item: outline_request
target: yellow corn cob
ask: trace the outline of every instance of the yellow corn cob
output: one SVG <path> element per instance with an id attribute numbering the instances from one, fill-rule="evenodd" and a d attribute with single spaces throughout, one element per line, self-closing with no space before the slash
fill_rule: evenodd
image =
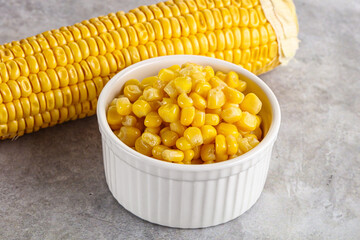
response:
<path id="1" fill-rule="evenodd" d="M 297 25 L 294 7 L 291 1 L 265 0 L 172 0 L 154 5 L 140 7 L 125 13 L 121 11 L 81 22 L 74 25 L 50 31 L 18 41 L 0 45 L 0 139 L 12 138 L 60 123 L 95 114 L 96 101 L 103 87 L 110 78 L 119 71 L 132 64 L 152 57 L 176 54 L 187 54 L 204 55 L 230 61 L 258 74 L 265 72 L 286 61 L 294 55 L 297 45 Z M 279 17 L 286 20 L 287 25 L 278 21 Z M 286 12 L 281 4 L 285 4 Z"/>

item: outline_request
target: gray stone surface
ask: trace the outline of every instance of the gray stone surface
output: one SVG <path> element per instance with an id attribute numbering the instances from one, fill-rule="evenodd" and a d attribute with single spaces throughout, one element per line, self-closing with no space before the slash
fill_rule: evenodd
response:
<path id="1" fill-rule="evenodd" d="M 10 141 L 0 142 L 0 239 L 359 239 L 360 231 L 360 83 L 359 77 L 360 45 L 360 7 L 359 1 L 350 0 L 340 6 L 340 2 L 335 0 L 321 1 L 296 0 L 299 19 L 301 44 L 296 58 L 288 64 L 262 76 L 278 97 L 282 110 L 282 125 L 274 150 L 268 178 L 262 195 L 253 208 L 240 217 L 226 224 L 206 229 L 190 230 L 171 229 L 146 222 L 129 213 L 115 201 L 108 189 L 104 178 L 100 138 L 96 117 L 70 122 Z M 156 1 L 66 0 L 61 1 L 23 0 L 0 0 L 0 43 L 16 40 L 96 16 L 120 10 L 128 10 L 139 5 Z"/>

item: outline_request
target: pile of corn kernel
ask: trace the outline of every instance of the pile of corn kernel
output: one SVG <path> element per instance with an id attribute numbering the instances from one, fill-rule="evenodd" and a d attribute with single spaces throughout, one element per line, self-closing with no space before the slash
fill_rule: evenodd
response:
<path id="1" fill-rule="evenodd" d="M 203 67 L 192 63 L 187 63 L 182 66 L 176 65 L 160 70 L 157 76 L 147 77 L 140 82 L 136 79 L 132 79 L 126 82 L 119 96 L 112 101 L 107 111 L 107 120 L 115 135 L 128 146 L 143 154 L 160 160 L 183 164 L 206 164 L 223 161 L 237 157 L 250 150 L 258 144 L 262 137 L 261 118 L 258 114 L 262 106 L 260 99 L 253 93 L 243 94 L 246 88 L 246 82 L 239 79 L 238 74 L 232 71 L 225 73 L 219 71 L 215 73 L 212 67 L 208 66 Z"/>

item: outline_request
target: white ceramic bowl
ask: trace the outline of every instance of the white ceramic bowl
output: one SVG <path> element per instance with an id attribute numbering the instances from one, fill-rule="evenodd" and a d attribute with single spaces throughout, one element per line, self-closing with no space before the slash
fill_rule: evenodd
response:
<path id="1" fill-rule="evenodd" d="M 150 222 L 171 227 L 186 228 L 199 228 L 212 226 L 226 222 L 239 216 L 253 206 L 261 194 L 266 179 L 273 146 L 279 130 L 281 114 L 278 102 L 274 94 L 264 82 L 252 73 L 234 64 L 225 61 L 203 56 L 183 55 L 175 55 L 154 58 L 137 63 L 120 72 L 109 81 L 102 91 L 98 101 L 97 112 L 99 127 L 102 136 L 103 156 L 106 180 L 110 190 L 118 202 L 129 211 L 137 216 Z M 106 120 L 106 110 L 111 101 L 119 92 L 125 82 L 133 78 L 140 79 L 157 74 L 160 69 L 186 62 L 191 62 L 203 65 L 211 65 L 215 70 L 228 71 L 233 70 L 241 75 L 248 84 L 248 90 L 256 93 L 263 102 L 263 107 L 260 114 L 263 119 L 263 131 L 266 135 L 259 145 L 250 151 L 237 158 L 218 163 L 203 165 L 184 165 L 164 162 L 143 155 L 128 147 L 113 134 Z"/>

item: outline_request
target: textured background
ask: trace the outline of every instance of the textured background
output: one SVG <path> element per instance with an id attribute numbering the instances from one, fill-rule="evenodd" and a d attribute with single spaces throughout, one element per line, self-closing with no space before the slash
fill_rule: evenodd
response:
<path id="1" fill-rule="evenodd" d="M 278 97 L 282 110 L 282 125 L 274 150 L 268 178 L 262 195 L 253 208 L 240 217 L 226 224 L 206 229 L 192 230 L 169 229 L 146 222 L 129 213 L 115 201 L 108 189 L 104 178 L 100 138 L 96 116 L 64 124 L 22 137 L 15 141 L 0 142 L 0 239 L 241 239 L 358 239 L 360 232 L 360 79 L 360 33 L 358 29 L 360 21 L 360 3 L 356 0 L 350 0 L 342 6 L 335 0 L 321 1 L 296 0 L 300 29 L 301 46 L 295 58 L 288 64 L 262 76 Z M 16 40 L 51 29 L 73 24 L 82 20 L 120 10 L 126 11 L 139 5 L 152 3 L 156 1 L 66 0 L 0 0 L 0 43 Z"/>

